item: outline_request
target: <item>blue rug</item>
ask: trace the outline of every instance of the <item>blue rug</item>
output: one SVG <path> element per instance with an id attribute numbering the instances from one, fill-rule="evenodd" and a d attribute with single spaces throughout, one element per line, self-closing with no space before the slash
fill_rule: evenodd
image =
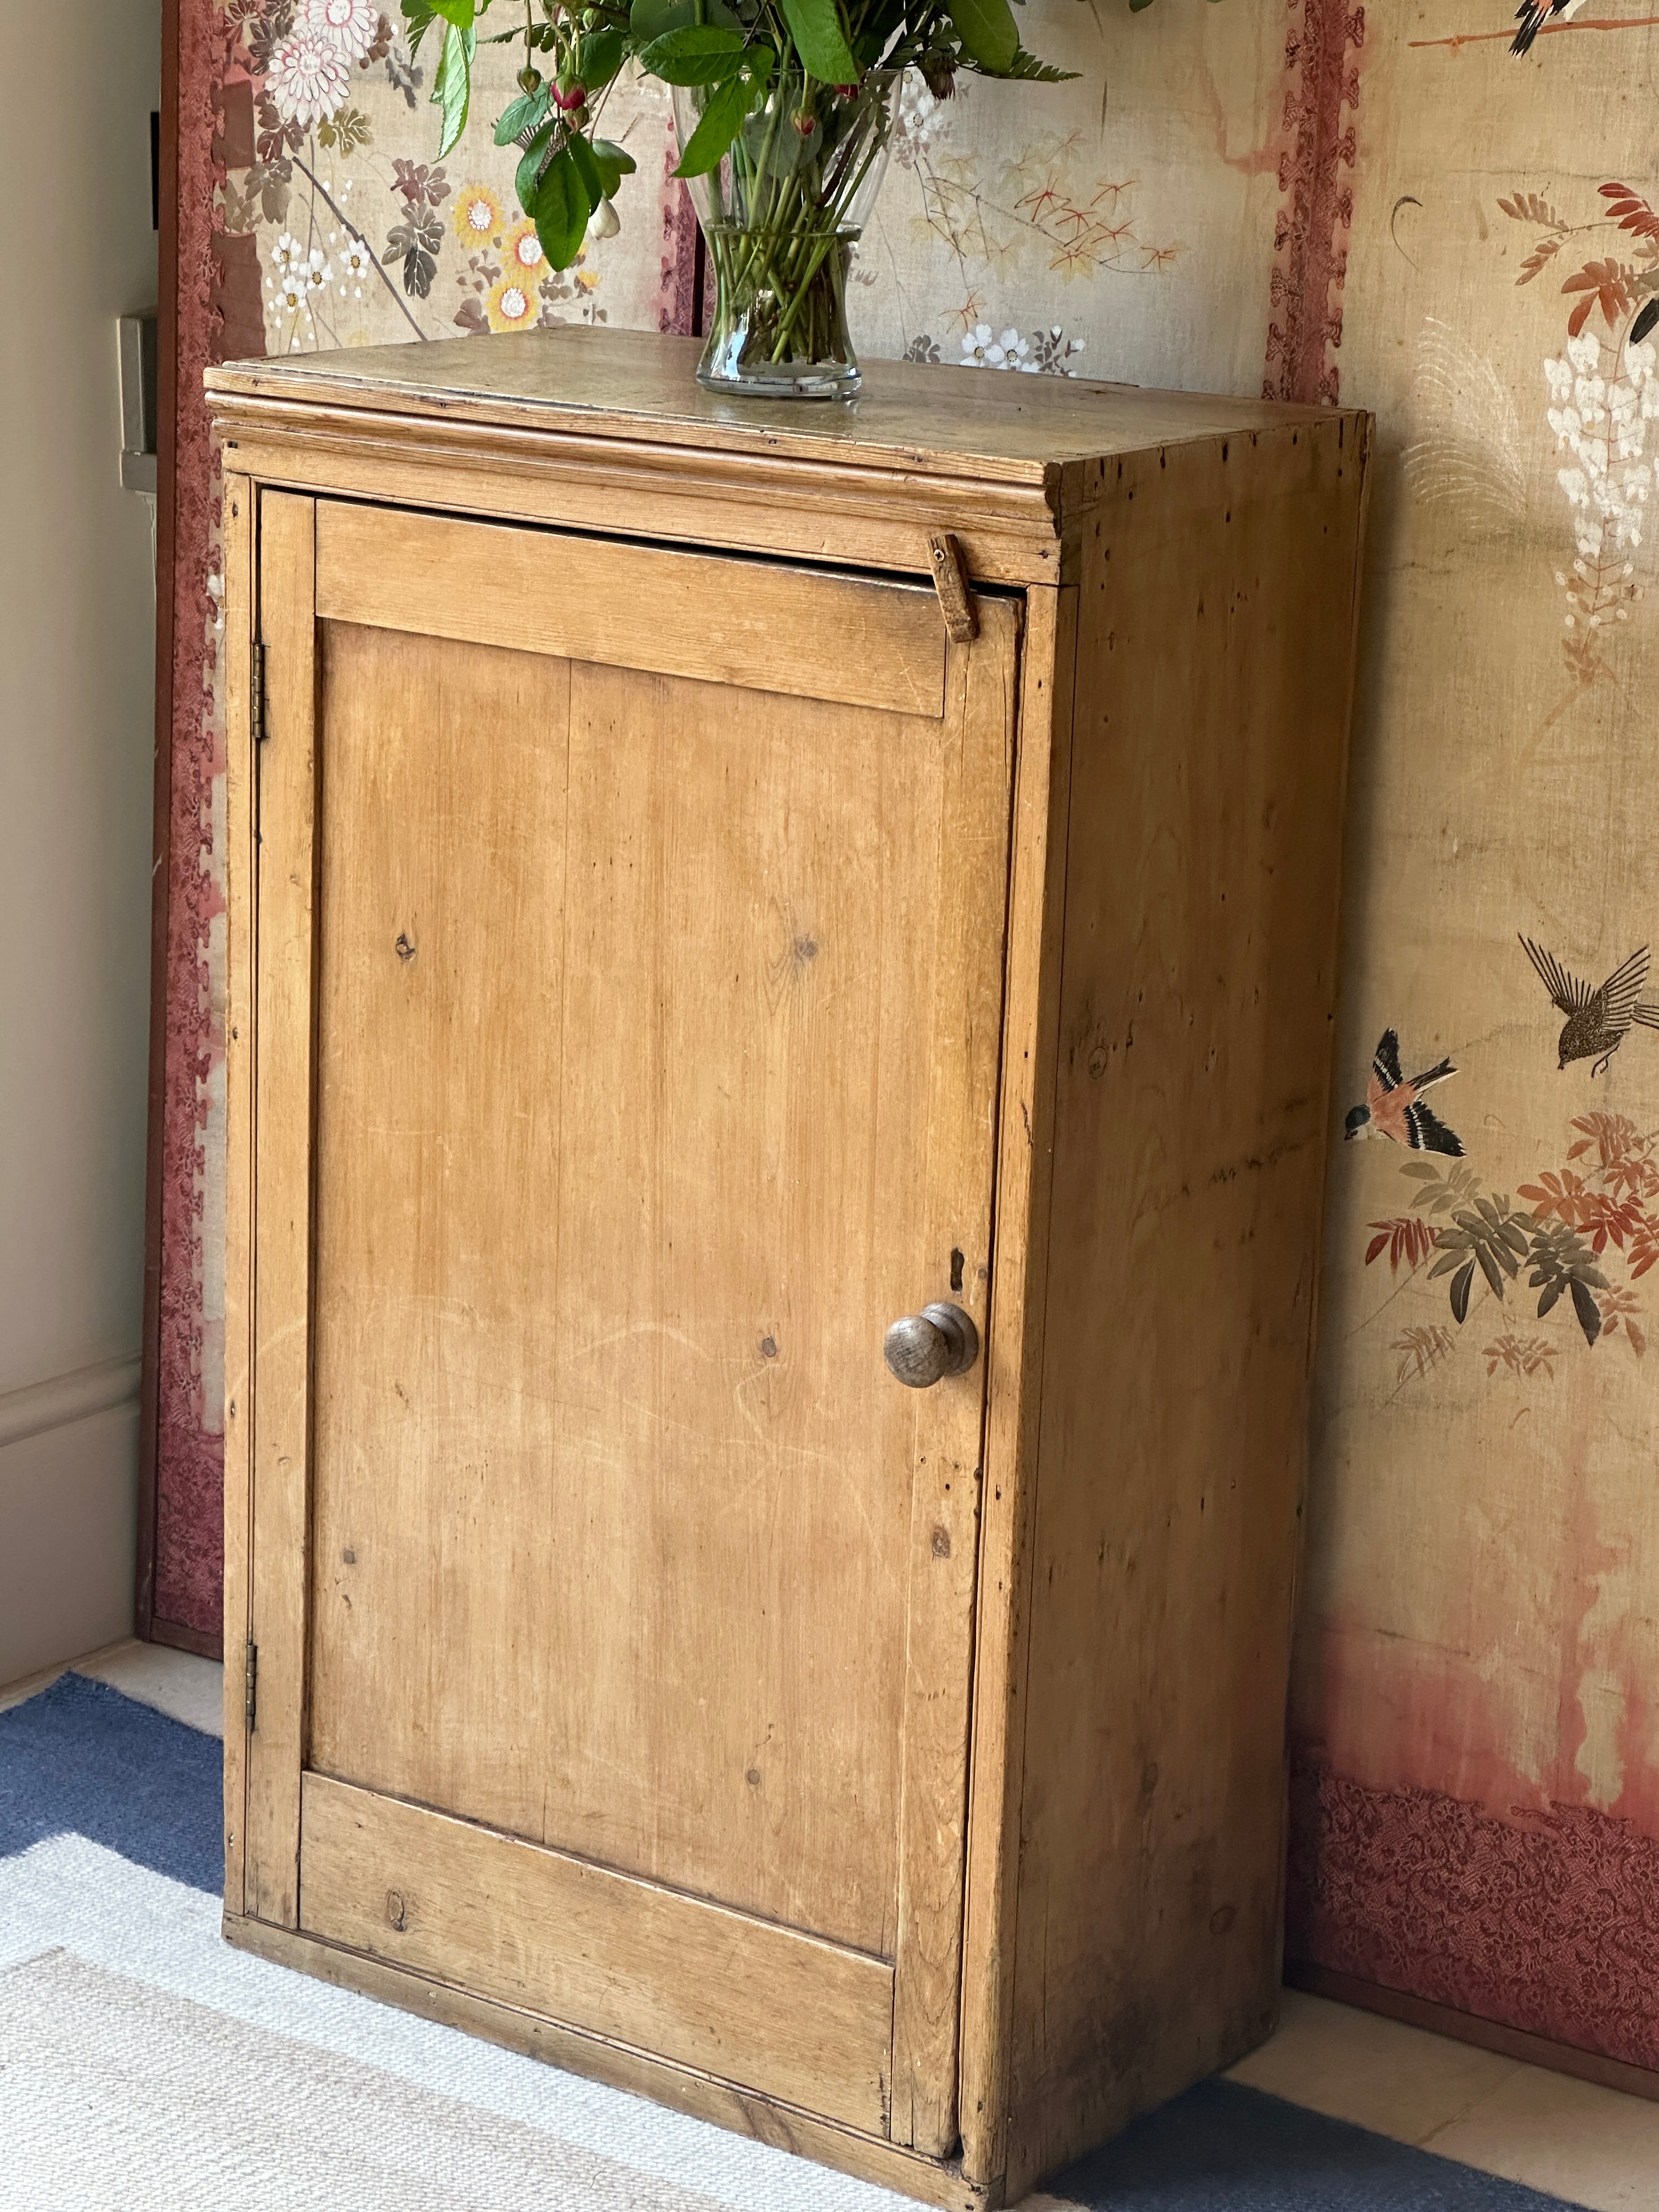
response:
<path id="1" fill-rule="evenodd" d="M 710 2212 L 880 2212 L 900 2200 L 710 2129 L 231 1953 L 217 1942 L 216 1893 L 222 1882 L 219 1743 L 97 1683 L 67 1675 L 43 1694 L 0 1715 L 0 1980 L 58 1961 L 14 2028 L 83 2002 L 102 2039 L 122 2020 L 118 1973 L 155 2035 L 205 2051 L 222 2027 L 226 2069 L 301 2064 L 301 2094 L 318 2081 L 305 2144 L 270 2151 L 285 2180 L 311 2155 L 315 2207 L 452 2201 L 424 2194 L 457 2162 L 453 2202 L 472 2203 L 483 2160 L 496 2160 L 501 2203 L 710 2208 Z M 1231 2083 L 1203 2083 L 1047 2185 L 1048 2200 L 1104 2212 L 1559 2212 L 1560 2201 Z M 435 2116 L 418 2171 L 399 2169 L 400 2144 L 422 2125 L 428 2106 L 398 2107 L 392 2148 L 360 2151 L 361 2120 L 336 2144 L 328 2136 L 330 2102 L 355 2115 L 419 2093 Z M 54 2189 L 65 2139 L 43 2125 L 40 2203 L 104 2202 L 84 2179 Z M 137 2152 L 120 2136 L 94 2172 L 155 2188 Z M 202 2151 L 204 2197 L 214 2202 L 211 2156 Z M 552 2197 L 541 2179 L 551 2157 L 559 2179 Z"/>
<path id="2" fill-rule="evenodd" d="M 0 1859 L 54 1835 L 77 1834 L 140 1866 L 197 1889 L 222 1892 L 222 1748 L 216 1741 L 84 1677 L 65 1674 L 46 1692 L 0 1714 Z"/>

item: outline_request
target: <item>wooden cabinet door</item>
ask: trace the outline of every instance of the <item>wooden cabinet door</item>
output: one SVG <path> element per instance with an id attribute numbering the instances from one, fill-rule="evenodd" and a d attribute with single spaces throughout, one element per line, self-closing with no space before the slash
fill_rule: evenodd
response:
<path id="1" fill-rule="evenodd" d="M 266 493 L 258 556 L 267 730 L 258 752 L 253 1117 L 252 1632 L 258 1658 L 245 1840 L 248 1911 L 939 2154 L 953 2146 L 972 1608 L 985 1363 L 923 1392 L 903 1389 L 883 1365 L 886 1324 L 942 1298 L 986 1324 L 1018 632 L 1016 604 L 987 599 L 975 642 L 950 645 L 930 587 Z"/>

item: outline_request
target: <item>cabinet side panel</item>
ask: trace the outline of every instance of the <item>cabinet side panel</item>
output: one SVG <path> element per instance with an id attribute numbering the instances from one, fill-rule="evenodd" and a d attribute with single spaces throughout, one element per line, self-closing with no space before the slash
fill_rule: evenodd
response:
<path id="1" fill-rule="evenodd" d="M 979 2185 L 1000 2181 L 1007 2152 L 1008 2057 L 1034 1488 L 1038 1443 L 1057 1025 L 1079 592 L 1072 586 L 1028 592 L 1015 769 L 991 1299 L 971 1745 L 966 1910 L 963 1941 L 959 2114 L 964 2175 Z"/>
<path id="2" fill-rule="evenodd" d="M 1088 529 L 1081 592 L 1018 1899 L 1006 2194 L 1013 2202 L 1042 2174 L 1252 2045 L 1272 2025 L 1279 1974 L 1284 1814 L 1284 1720 L 1332 1040 L 1340 841 L 1365 444 L 1363 417 L 1329 421 L 1115 462 Z"/>

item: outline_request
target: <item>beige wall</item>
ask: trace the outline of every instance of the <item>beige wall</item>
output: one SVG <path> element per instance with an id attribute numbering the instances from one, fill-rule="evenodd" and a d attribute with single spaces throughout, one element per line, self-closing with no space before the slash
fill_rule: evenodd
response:
<path id="1" fill-rule="evenodd" d="M 0 45 L 27 60 L 27 90 L 9 102 L 0 140 L 0 268 L 9 310 L 0 326 L 0 1681 L 126 1633 L 131 1625 L 143 1202 L 152 744 L 153 592 L 149 505 L 119 486 L 116 318 L 156 299 L 148 118 L 159 103 L 160 0 L 84 0 L 57 9 L 0 0 Z"/>

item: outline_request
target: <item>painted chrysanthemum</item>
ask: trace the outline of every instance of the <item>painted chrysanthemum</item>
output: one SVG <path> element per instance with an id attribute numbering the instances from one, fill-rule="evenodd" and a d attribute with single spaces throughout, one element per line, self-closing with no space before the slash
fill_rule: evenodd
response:
<path id="1" fill-rule="evenodd" d="M 538 312 L 534 288 L 529 282 L 510 274 L 504 275 L 490 290 L 486 303 L 490 328 L 497 331 L 520 330 L 534 325 Z"/>
<path id="2" fill-rule="evenodd" d="M 465 243 L 476 246 L 489 242 L 499 234 L 504 220 L 501 204 L 495 194 L 487 185 L 469 183 L 459 192 L 452 218 L 456 234 Z"/>
<path id="3" fill-rule="evenodd" d="M 307 128 L 335 113 L 347 100 L 350 89 L 349 65 L 340 49 L 326 40 L 304 30 L 292 34 L 272 52 L 265 84 L 282 118 Z"/>
<path id="4" fill-rule="evenodd" d="M 522 283 L 532 284 L 546 273 L 545 257 L 533 222 L 526 220 L 521 222 L 510 231 L 502 244 L 502 256 L 507 272 Z"/>
<path id="5" fill-rule="evenodd" d="M 380 10 L 377 0 L 306 0 L 300 18 L 300 29 L 333 46 L 350 63 L 361 60 L 374 43 L 378 33 Z"/>

